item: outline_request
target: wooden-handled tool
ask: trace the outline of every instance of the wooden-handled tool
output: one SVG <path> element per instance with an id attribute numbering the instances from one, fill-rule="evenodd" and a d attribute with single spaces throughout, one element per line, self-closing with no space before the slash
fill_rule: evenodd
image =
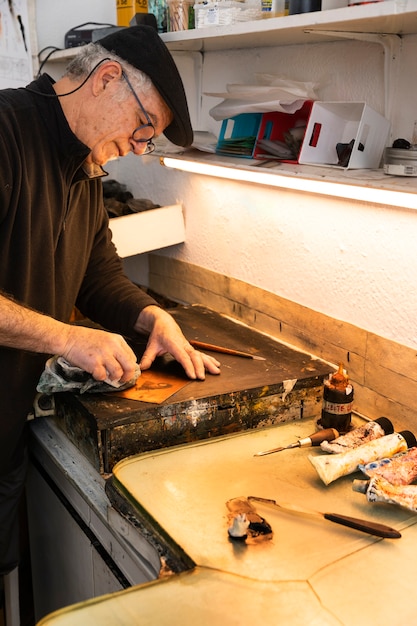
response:
<path id="1" fill-rule="evenodd" d="M 298 441 L 289 445 L 255 453 L 254 456 L 262 456 L 267 455 L 278 452 L 284 450 L 299 447 L 304 447 L 317 446 L 324 441 L 332 441 L 338 437 L 339 437 L 339 433 L 336 429 L 332 428 L 320 430 L 312 434 L 308 437 L 299 439 Z"/>
<path id="2" fill-rule="evenodd" d="M 384 538 L 401 538 L 400 532 L 388 526 L 371 521 L 347 516 L 335 513 L 323 513 L 306 509 L 290 504 L 281 504 L 272 499 L 268 499 L 254 496 L 248 496 L 248 501 L 252 500 L 272 506 L 276 507 L 284 512 L 292 514 L 327 520 L 357 530 L 376 536 Z"/>
<path id="3" fill-rule="evenodd" d="M 229 348 L 208 343 L 200 341 L 194 340 L 189 340 L 189 343 L 194 347 L 200 350 L 205 350 L 210 351 L 242 357 L 256 360 L 260 360 L 264 361 L 266 359 L 260 356 Z"/>

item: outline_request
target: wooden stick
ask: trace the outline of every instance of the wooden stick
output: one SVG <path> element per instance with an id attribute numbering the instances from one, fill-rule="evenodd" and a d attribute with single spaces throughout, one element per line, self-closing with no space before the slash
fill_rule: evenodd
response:
<path id="1" fill-rule="evenodd" d="M 208 343 L 195 340 L 189 340 L 189 343 L 194 347 L 200 350 L 206 350 L 226 354 L 248 358 L 256 360 L 265 360 L 265 358 L 260 356 L 228 348 L 220 346 L 215 345 Z"/>

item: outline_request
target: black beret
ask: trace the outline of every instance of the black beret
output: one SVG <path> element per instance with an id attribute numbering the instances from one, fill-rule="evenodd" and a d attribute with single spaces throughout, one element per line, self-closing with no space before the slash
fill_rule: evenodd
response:
<path id="1" fill-rule="evenodd" d="M 115 54 L 149 76 L 161 96 L 173 113 L 174 118 L 170 125 L 165 129 L 164 133 L 169 140 L 177 145 L 185 147 L 191 145 L 193 138 L 193 134 L 184 87 L 176 65 L 168 49 L 154 28 L 146 25 L 138 25 L 118 30 L 108 35 L 96 42 L 109 51 Z"/>

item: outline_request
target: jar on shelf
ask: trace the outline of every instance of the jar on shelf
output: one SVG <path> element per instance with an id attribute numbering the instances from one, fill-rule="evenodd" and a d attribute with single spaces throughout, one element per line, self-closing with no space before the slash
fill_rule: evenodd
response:
<path id="1" fill-rule="evenodd" d="M 167 0 L 167 4 L 168 8 L 167 17 L 168 32 L 181 31 L 195 28 L 194 27 L 194 14 L 193 1 L 185 0 Z"/>
<path id="2" fill-rule="evenodd" d="M 289 0 L 289 13 L 290 15 L 317 11 L 321 11 L 321 7 L 322 1 L 320 0 Z"/>
<path id="3" fill-rule="evenodd" d="M 157 25 L 157 29 L 159 33 L 167 32 L 168 27 L 167 22 L 167 4 L 166 0 L 148 0 L 148 11 L 155 16 L 156 21 Z"/>
<path id="4" fill-rule="evenodd" d="M 279 17 L 285 16 L 286 12 L 286 0 L 261 0 L 262 18 L 266 18 Z"/>

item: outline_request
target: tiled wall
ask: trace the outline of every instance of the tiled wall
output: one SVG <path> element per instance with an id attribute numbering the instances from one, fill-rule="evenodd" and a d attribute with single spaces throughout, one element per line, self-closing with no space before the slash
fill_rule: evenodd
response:
<path id="1" fill-rule="evenodd" d="M 373 419 L 383 415 L 392 418 L 398 431 L 407 427 L 417 433 L 417 355 L 415 350 L 379 336 L 345 322 L 339 321 L 246 283 L 200 267 L 152 253 L 149 259 L 149 286 L 157 292 L 176 301 L 186 303 L 198 303 L 239 320 L 281 341 L 336 365 L 340 362 L 344 363 L 355 389 L 354 411 Z"/>

